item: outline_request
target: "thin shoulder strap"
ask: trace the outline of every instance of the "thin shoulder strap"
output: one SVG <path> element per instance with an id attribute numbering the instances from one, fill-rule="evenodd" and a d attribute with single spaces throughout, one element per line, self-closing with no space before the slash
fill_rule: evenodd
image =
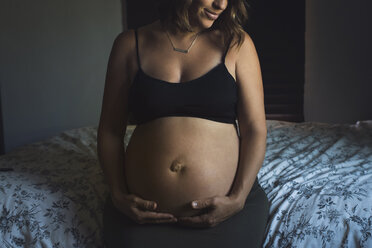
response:
<path id="1" fill-rule="evenodd" d="M 229 41 L 228 45 L 225 50 L 223 54 L 222 61 L 224 63 L 225 63 L 225 59 L 226 55 L 227 54 L 231 44 L 233 36 L 232 36 Z"/>
<path id="2" fill-rule="evenodd" d="M 139 70 L 141 68 L 140 65 L 139 53 L 138 44 L 138 33 L 137 28 L 133 31 L 135 31 L 135 38 L 136 46 L 137 62 Z"/>

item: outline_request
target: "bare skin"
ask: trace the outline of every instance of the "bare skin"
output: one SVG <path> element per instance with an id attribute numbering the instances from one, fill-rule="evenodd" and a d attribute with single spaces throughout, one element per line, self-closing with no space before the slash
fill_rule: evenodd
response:
<path id="1" fill-rule="evenodd" d="M 233 124 L 223 123 L 200 118 L 171 116 L 160 118 L 139 126 L 135 130 L 128 145 L 126 152 L 125 169 L 126 178 L 129 191 L 145 199 L 157 202 L 158 206 L 156 211 L 171 213 L 176 216 L 191 216 L 201 212 L 190 207 L 189 202 L 196 199 L 219 195 L 222 196 L 227 195 L 233 182 L 238 163 L 239 141 L 236 128 Z M 223 50 L 219 42 L 220 38 L 218 32 L 202 33 L 187 55 L 176 52 L 170 49 L 171 45 L 161 26 L 159 20 L 139 29 L 139 46 L 140 66 L 146 74 L 170 83 L 183 83 L 202 76 L 221 61 Z M 229 53 L 225 60 L 227 68 L 234 67 L 233 57 Z"/>
<path id="2" fill-rule="evenodd" d="M 262 88 L 258 59 L 252 42 L 247 34 L 242 49 L 230 48 L 226 56 L 225 63 L 228 72 L 237 81 L 228 83 L 238 83 L 240 100 L 238 107 L 238 116 L 241 136 L 239 140 L 234 124 L 222 123 L 201 118 L 172 116 L 158 118 L 137 127 L 134 131 L 124 156 L 122 149 L 122 141 L 128 116 L 128 96 L 130 87 L 139 68 L 137 62 L 134 34 L 133 30 L 128 30 L 117 36 L 110 58 L 106 80 L 104 98 L 99 129 L 99 149 L 105 173 L 108 177 L 114 205 L 121 211 L 139 223 L 159 223 L 181 221 L 181 223 L 196 226 L 204 225 L 213 226 L 241 210 L 246 196 L 251 186 L 247 182 L 253 183 L 264 150 L 262 146 L 265 136 L 265 121 Z M 213 18 L 208 17 L 207 9 L 219 14 L 227 7 L 227 0 L 194 0 L 191 8 L 190 19 L 195 31 L 189 33 L 169 32 L 176 47 L 186 49 L 197 32 L 203 31 L 188 54 L 179 53 L 172 50 L 171 44 L 159 21 L 142 27 L 138 29 L 140 65 L 143 72 L 152 77 L 162 80 L 166 83 L 185 84 L 204 75 L 220 63 L 224 51 L 219 31 L 208 30 L 213 23 Z M 240 146 L 251 150 L 250 155 L 241 157 L 244 164 L 239 165 L 240 173 L 237 173 Z M 192 208 L 190 202 L 198 199 L 199 206 Z M 213 207 L 209 213 L 199 214 L 208 207 Z M 234 186 L 232 195 L 228 196 L 234 181 L 239 181 Z M 125 174 L 125 180 L 120 176 Z"/>
<path id="3" fill-rule="evenodd" d="M 199 210 L 192 209 L 189 203 L 194 200 L 218 195 L 223 196 L 228 194 L 237 169 L 239 140 L 233 124 L 219 123 L 199 118 L 185 117 L 166 117 L 147 123 L 136 128 L 128 145 L 126 153 L 126 164 L 125 171 L 129 191 L 145 199 L 157 202 L 158 206 L 157 211 L 171 213 L 176 216 L 191 216 L 199 213 Z"/>

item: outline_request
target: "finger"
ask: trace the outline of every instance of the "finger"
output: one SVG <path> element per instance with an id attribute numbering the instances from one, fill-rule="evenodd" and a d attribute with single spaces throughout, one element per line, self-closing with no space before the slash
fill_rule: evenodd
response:
<path id="1" fill-rule="evenodd" d="M 136 206 L 141 208 L 145 210 L 152 210 L 156 209 L 157 205 L 156 202 L 143 200 L 139 198 L 136 198 L 135 201 Z"/>
<path id="2" fill-rule="evenodd" d="M 216 201 L 214 197 L 210 198 L 209 198 L 201 200 L 196 200 L 191 202 L 191 204 L 192 208 L 196 209 L 200 209 L 210 207 L 214 207 L 215 205 L 215 201 Z"/>
<path id="3" fill-rule="evenodd" d="M 178 220 L 179 223 L 194 227 L 210 227 L 216 225 L 216 223 L 213 217 L 209 215 L 199 215 L 201 216 L 187 217 L 179 217 Z"/>
<path id="4" fill-rule="evenodd" d="M 147 223 L 173 223 L 177 222 L 177 219 L 175 218 L 167 218 L 163 219 L 145 219 L 143 220 Z"/>
<path id="5" fill-rule="evenodd" d="M 163 213 L 148 211 L 142 211 L 138 214 L 143 218 L 148 219 L 159 219 L 170 218 L 174 218 L 174 215 L 173 215 L 169 213 Z"/>
<path id="6" fill-rule="evenodd" d="M 162 223 L 171 222 L 175 222 L 178 220 L 171 214 L 165 213 L 161 213 L 145 211 L 138 214 L 136 220 L 137 218 L 138 223 L 142 224 L 145 223 Z"/>

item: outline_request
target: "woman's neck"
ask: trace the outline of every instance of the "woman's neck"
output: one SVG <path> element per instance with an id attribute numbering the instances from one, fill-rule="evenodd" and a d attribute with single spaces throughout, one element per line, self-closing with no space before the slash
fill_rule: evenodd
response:
<path id="1" fill-rule="evenodd" d="M 166 31 L 173 37 L 179 41 L 188 41 L 192 39 L 199 33 L 199 35 L 207 30 L 200 28 L 202 27 L 193 27 L 193 31 L 191 32 L 183 31 L 179 30 L 174 27 L 172 28 L 173 27 L 166 28 L 161 25 L 161 22 L 160 25 L 164 31 Z"/>

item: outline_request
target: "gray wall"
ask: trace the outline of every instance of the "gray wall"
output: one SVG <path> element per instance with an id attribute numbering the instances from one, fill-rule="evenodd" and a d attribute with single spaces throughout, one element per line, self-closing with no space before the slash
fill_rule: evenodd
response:
<path id="1" fill-rule="evenodd" d="M 122 11 L 122 3 L 118 0 L 55 0 L 51 1 L 45 0 L 2 0 L 0 10 L 0 70 L 1 102 L 3 117 L 5 152 L 8 152 L 18 146 L 40 140 L 56 134 L 67 129 L 85 126 L 98 125 L 108 58 L 114 38 L 123 30 Z"/>
<path id="2" fill-rule="evenodd" d="M 372 19 L 370 14 L 372 7 L 371 1 L 363 0 L 350 1 L 344 0 L 306 0 L 306 7 L 305 68 L 304 109 L 305 121 L 316 121 L 332 123 L 354 123 L 358 120 L 372 119 L 372 95 L 371 50 L 372 41 L 371 28 Z"/>

